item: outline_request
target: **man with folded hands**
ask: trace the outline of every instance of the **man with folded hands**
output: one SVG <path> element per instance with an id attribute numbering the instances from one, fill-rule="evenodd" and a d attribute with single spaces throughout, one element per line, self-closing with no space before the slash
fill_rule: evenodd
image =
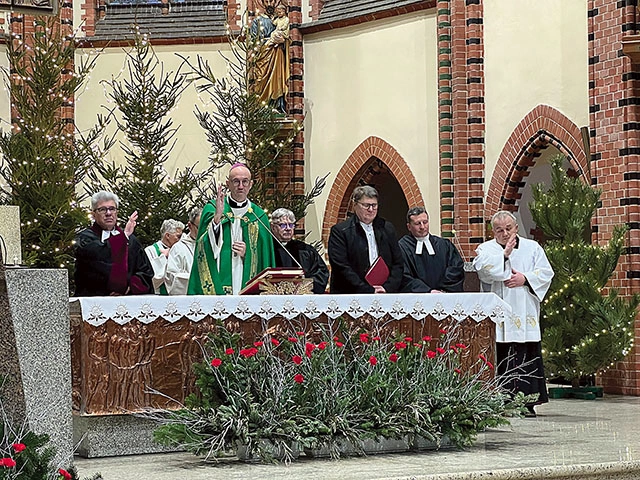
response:
<path id="1" fill-rule="evenodd" d="M 391 223 L 378 216 L 378 194 L 375 188 L 368 186 L 355 187 L 352 197 L 354 215 L 345 221 L 334 225 L 331 229 L 328 244 L 328 252 L 331 269 L 330 291 L 334 294 L 375 293 L 394 293 L 400 290 L 403 274 L 403 260 L 398 243 L 395 229 Z M 375 263 L 373 275 L 369 275 L 370 280 L 374 277 L 381 278 L 377 274 L 386 266 L 389 275 L 382 274 L 382 280 L 368 282 L 366 277 Z"/>

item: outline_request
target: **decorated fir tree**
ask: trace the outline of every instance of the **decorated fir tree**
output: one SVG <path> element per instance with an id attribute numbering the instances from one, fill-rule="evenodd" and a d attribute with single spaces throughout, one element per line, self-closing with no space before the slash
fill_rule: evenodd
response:
<path id="1" fill-rule="evenodd" d="M 82 58 L 75 64 L 74 36 L 68 34 L 55 17 L 35 17 L 34 31 L 25 38 L 15 35 L 6 43 L 9 69 L 3 69 L 5 83 L 11 97 L 12 109 L 11 128 L 0 133 L 0 151 L 2 155 L 0 167 L 0 202 L 20 207 L 23 264 L 44 268 L 73 268 L 72 242 L 78 226 L 86 222 L 86 212 L 80 204 L 84 197 L 78 193 L 77 186 L 87 174 L 103 125 L 101 118 L 97 126 L 81 134 L 74 130 L 72 108 L 76 96 L 95 63 L 96 57 Z"/>
<path id="2" fill-rule="evenodd" d="M 551 163 L 552 182 L 550 186 L 539 184 L 533 186 L 533 201 L 530 206 L 533 219 L 545 235 L 544 249 L 555 273 L 551 287 L 542 305 L 543 352 L 546 372 L 549 377 L 570 380 L 574 386 L 593 375 L 609 367 L 628 353 L 633 345 L 633 325 L 640 297 L 622 298 L 615 289 L 609 287 L 606 296 L 603 291 L 616 268 L 618 260 L 624 249 L 625 226 L 616 226 L 607 245 L 595 245 L 591 243 L 591 220 L 597 209 L 601 192 L 577 178 L 569 178 L 563 168 L 564 157 L 558 156 Z"/>
<path id="3" fill-rule="evenodd" d="M 188 84 L 180 68 L 174 72 L 165 72 L 147 37 L 135 29 L 134 46 L 127 54 L 124 77 L 104 81 L 108 97 L 115 105 L 115 116 L 117 125 L 124 138 L 119 143 L 124 153 L 125 163 L 95 161 L 95 169 L 91 174 L 91 191 L 108 190 L 118 195 L 120 202 L 121 221 L 137 210 L 139 215 L 135 234 L 143 245 L 151 244 L 159 239 L 161 223 L 170 218 L 186 222 L 189 210 L 202 203 L 202 198 L 211 195 L 202 191 L 202 186 L 208 184 L 213 169 L 209 166 L 199 173 L 195 171 L 195 164 L 178 171 L 172 177 L 164 167 L 173 148 L 178 127 L 174 127 L 169 114 L 176 107 L 183 92 Z"/>
<path id="4" fill-rule="evenodd" d="M 195 62 L 187 58 L 183 58 L 191 69 L 191 78 L 200 94 L 212 108 L 202 109 L 196 105 L 196 117 L 204 130 L 211 147 L 211 165 L 216 169 L 242 162 L 249 166 L 253 174 L 254 184 L 251 191 L 251 199 L 267 211 L 280 207 L 290 208 L 299 219 L 304 216 L 307 208 L 323 190 L 326 177 L 317 178 L 311 189 L 305 194 L 293 194 L 289 184 L 283 188 L 275 185 L 282 168 L 290 159 L 293 143 L 302 130 L 302 125 L 294 119 L 289 119 L 273 104 L 260 99 L 262 93 L 255 88 L 256 71 L 264 75 L 264 58 L 269 47 L 261 34 L 262 24 L 254 20 L 250 25 L 248 21 L 240 32 L 227 31 L 231 52 L 225 59 L 228 72 L 223 76 L 215 75 L 207 61 L 199 56 Z"/>

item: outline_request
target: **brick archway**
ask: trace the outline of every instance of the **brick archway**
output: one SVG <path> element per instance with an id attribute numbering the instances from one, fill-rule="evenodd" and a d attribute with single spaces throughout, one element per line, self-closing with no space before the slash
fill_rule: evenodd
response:
<path id="1" fill-rule="evenodd" d="M 362 142 L 351 154 L 338 173 L 329 193 L 322 225 L 322 236 L 325 246 L 328 239 L 330 228 L 346 217 L 349 196 L 361 178 L 362 170 L 372 157 L 379 159 L 389 170 L 401 186 L 409 206 L 424 205 L 424 200 L 420 191 L 415 177 L 404 159 L 390 144 L 375 136 L 371 136 Z"/>
<path id="2" fill-rule="evenodd" d="M 534 166 L 540 151 L 551 145 L 555 146 L 565 156 L 583 180 L 590 183 L 588 164 L 579 127 L 557 110 L 549 106 L 539 105 L 526 115 L 520 123 L 514 130 L 506 143 L 499 157 L 491 179 L 486 201 L 486 216 L 488 217 L 499 210 L 517 211 L 516 201 L 521 197 L 521 190 L 525 184 L 530 168 Z"/>

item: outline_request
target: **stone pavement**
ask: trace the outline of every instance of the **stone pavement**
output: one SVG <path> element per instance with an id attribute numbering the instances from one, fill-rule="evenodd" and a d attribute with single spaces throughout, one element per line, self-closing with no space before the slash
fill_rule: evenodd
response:
<path id="1" fill-rule="evenodd" d="M 208 463 L 187 453 L 176 453 L 88 459 L 76 458 L 76 463 L 81 479 L 100 472 L 105 480 L 187 480 L 316 479 L 339 480 L 411 479 L 422 480 L 470 480 L 490 478 L 494 480 L 536 479 L 547 478 L 560 480 L 594 479 L 607 480 L 640 479 L 640 398 L 607 395 L 597 400 L 552 399 L 548 404 L 537 407 L 537 418 L 517 418 L 512 420 L 511 426 L 488 430 L 479 436 L 474 446 L 465 450 L 448 449 L 416 453 L 391 454 L 330 460 L 301 458 L 288 466 L 278 465 L 246 464 L 233 460 L 217 463 Z"/>

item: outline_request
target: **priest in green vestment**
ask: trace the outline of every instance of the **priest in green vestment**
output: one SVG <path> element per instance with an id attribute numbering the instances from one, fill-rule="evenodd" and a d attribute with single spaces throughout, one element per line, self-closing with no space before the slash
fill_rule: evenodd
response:
<path id="1" fill-rule="evenodd" d="M 194 260 L 189 283 L 188 294 L 203 295 L 213 295 L 238 294 L 252 278 L 266 268 L 275 267 L 275 258 L 268 216 L 263 210 L 248 199 L 248 195 L 253 183 L 250 170 L 244 164 L 235 164 L 230 171 L 227 183 L 228 194 L 220 186 L 216 199 L 209 201 L 202 211 L 194 253 Z"/>

